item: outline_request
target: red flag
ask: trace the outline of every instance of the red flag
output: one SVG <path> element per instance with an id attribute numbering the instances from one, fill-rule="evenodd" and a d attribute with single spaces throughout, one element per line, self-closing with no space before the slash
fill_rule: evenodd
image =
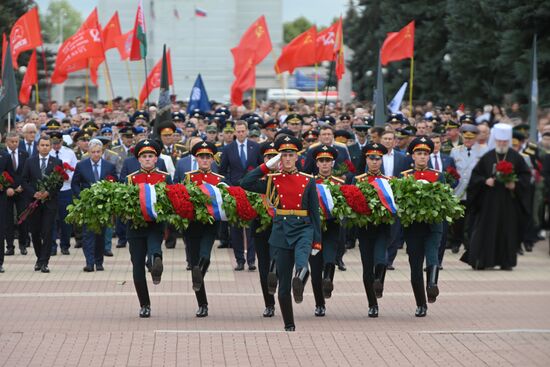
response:
<path id="1" fill-rule="evenodd" d="M 241 73 L 236 79 L 232 85 L 231 90 L 231 104 L 238 106 L 242 105 L 242 98 L 245 91 L 254 87 L 255 85 L 255 66 L 253 63 L 253 58 L 251 55 L 241 71 Z"/>
<path id="2" fill-rule="evenodd" d="M 32 89 L 33 85 L 38 83 L 37 69 L 36 50 L 33 50 L 27 66 L 27 70 L 24 77 L 22 81 L 21 87 L 19 95 L 19 101 L 23 104 L 28 104 L 29 102 Z"/>
<path id="3" fill-rule="evenodd" d="M 162 56 L 161 58 L 150 71 L 145 83 L 141 90 L 139 97 L 139 101 L 140 105 L 146 100 L 149 95 L 154 89 L 159 88 L 161 83 L 162 63 Z M 170 50 L 167 50 L 166 54 L 168 66 L 168 74 L 169 84 L 173 84 L 171 68 L 171 61 Z"/>
<path id="4" fill-rule="evenodd" d="M 59 48 L 54 71 L 51 78 L 51 84 L 58 84 L 65 81 L 69 73 L 89 67 L 91 63 L 91 59 L 96 58 L 102 61 L 104 58 L 104 53 L 99 25 L 97 18 L 97 8 L 92 13 L 76 33 L 65 41 Z M 92 78 L 97 81 L 96 69 L 92 71 Z"/>
<path id="5" fill-rule="evenodd" d="M 118 12 L 116 10 L 114 14 L 105 26 L 102 31 L 102 37 L 105 51 L 117 47 L 117 39 L 121 34 L 121 30 Z"/>
<path id="6" fill-rule="evenodd" d="M 345 72 L 344 49 L 343 46 L 343 37 L 342 16 L 337 24 L 336 39 L 334 46 L 334 50 L 336 57 L 335 72 L 338 80 L 341 80 L 343 75 Z"/>
<path id="7" fill-rule="evenodd" d="M 283 48 L 282 52 L 275 65 L 275 70 L 278 74 L 287 71 L 292 74 L 296 67 L 312 65 L 316 63 L 316 45 L 317 31 L 315 26 L 312 27 L 296 37 L 287 45 Z"/>
<path id="8" fill-rule="evenodd" d="M 130 54 L 130 61 L 140 60 L 146 57 L 147 53 L 146 30 L 145 25 L 145 21 L 142 4 L 141 0 L 140 0 L 137 11 L 132 35 L 132 44 Z"/>
<path id="9" fill-rule="evenodd" d="M 18 68 L 17 59 L 20 53 L 37 47 L 42 45 L 41 29 L 40 26 L 38 12 L 38 7 L 34 7 L 18 19 L 12 28 L 10 35 L 10 41 L 12 57 L 12 61 L 14 68 Z"/>
<path id="10" fill-rule="evenodd" d="M 238 77 L 251 56 L 254 65 L 258 64 L 272 51 L 272 45 L 269 33 L 265 19 L 265 16 L 262 15 L 247 29 L 241 38 L 239 44 L 231 50 L 234 56 L 235 63 L 234 70 L 234 75 Z M 235 56 L 234 49 L 245 50 L 248 52 L 238 52 L 239 58 L 238 60 Z"/>
<path id="11" fill-rule="evenodd" d="M 317 39 L 316 60 L 317 62 L 328 61 L 334 61 L 335 57 L 335 50 L 338 46 L 336 43 L 338 30 L 341 26 L 340 21 L 335 23 L 329 27 L 317 33 Z"/>
<path id="12" fill-rule="evenodd" d="M 133 30 L 119 36 L 116 41 L 116 46 L 119 52 L 121 60 L 127 60 L 129 57 L 131 49 L 132 41 Z"/>
<path id="13" fill-rule="evenodd" d="M 389 32 L 381 48 L 381 61 L 382 65 L 387 65 L 389 62 L 402 60 L 408 58 L 412 58 L 414 53 L 414 41 L 415 23 L 414 20 L 397 32 Z"/>

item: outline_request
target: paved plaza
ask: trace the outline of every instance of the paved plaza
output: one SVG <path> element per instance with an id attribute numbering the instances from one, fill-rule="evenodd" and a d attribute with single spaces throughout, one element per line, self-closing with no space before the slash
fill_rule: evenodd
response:
<path id="1" fill-rule="evenodd" d="M 439 284 L 442 293 L 435 304 L 429 306 L 428 317 L 414 318 L 415 304 L 409 281 L 407 257 L 402 250 L 398 255 L 395 271 L 388 272 L 384 297 L 380 301 L 380 318 L 367 318 L 367 303 L 361 279 L 361 267 L 358 248 L 348 251 L 345 257 L 347 272 L 336 271 L 334 296 L 327 302 L 327 315 L 323 318 L 315 318 L 313 296 L 308 283 L 303 304 L 295 305 L 296 333 L 285 333 L 278 308 L 274 318 L 262 318 L 263 301 L 257 272 L 234 272 L 233 250 L 215 249 L 210 269 L 206 277 L 210 316 L 204 319 L 195 318 L 196 302 L 191 286 L 190 272 L 186 271 L 183 245 L 180 239 L 175 250 L 165 250 L 165 271 L 160 286 L 149 284 L 152 300 L 152 318 L 138 319 L 139 305 L 134 291 L 128 249 L 114 249 L 115 257 L 105 259 L 105 272 L 83 273 L 84 259 L 81 249 L 71 249 L 71 255 L 51 257 L 50 275 L 33 271 L 34 254 L 5 257 L 5 273 L 0 275 L 0 366 L 258 366 L 484 366 L 550 366 L 550 259 L 547 242 L 539 242 L 533 252 L 519 257 L 519 266 L 512 272 L 492 270 L 475 272 L 458 261 L 459 256 L 447 252 Z"/>

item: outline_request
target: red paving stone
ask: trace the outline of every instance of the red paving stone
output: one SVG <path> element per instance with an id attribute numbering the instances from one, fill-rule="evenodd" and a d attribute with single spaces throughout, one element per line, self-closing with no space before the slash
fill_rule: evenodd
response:
<path id="1" fill-rule="evenodd" d="M 408 267 L 405 254 L 400 251 L 396 263 L 397 270 L 388 272 L 384 297 L 380 302 L 380 318 L 367 318 L 367 304 L 361 279 L 360 257 L 356 248 L 345 255 L 348 272 L 337 271 L 333 296 L 327 303 L 327 317 L 317 318 L 313 316 L 314 302 L 309 284 L 303 304 L 295 305 L 296 333 L 282 333 L 282 322 L 279 312 L 271 319 L 262 318 L 263 305 L 257 272 L 234 272 L 232 250 L 216 249 L 206 281 L 211 316 L 204 319 L 194 317 L 196 304 L 190 281 L 190 272 L 185 271 L 184 252 L 180 241 L 176 250 L 165 250 L 165 272 L 160 286 L 150 285 L 152 300 L 152 318 L 139 320 L 137 298 L 134 293 L 128 249 L 115 249 L 115 257 L 106 259 L 104 273 L 82 273 L 84 259 L 81 250 L 71 248 L 71 256 L 54 256 L 50 264 L 51 274 L 33 272 L 34 255 L 5 257 L 5 273 L 0 275 L 0 366 L 263 366 L 442 366 L 550 366 L 550 259 L 547 242 L 540 242 L 533 252 L 519 258 L 519 265 L 513 272 L 491 271 L 474 272 L 458 261 L 458 255 L 446 254 L 445 270 L 440 275 L 441 295 L 423 320 L 413 317 L 415 307 L 408 277 Z"/>

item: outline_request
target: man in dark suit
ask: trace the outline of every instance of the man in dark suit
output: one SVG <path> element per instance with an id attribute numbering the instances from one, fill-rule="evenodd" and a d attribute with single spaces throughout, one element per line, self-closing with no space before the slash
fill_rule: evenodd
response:
<path id="1" fill-rule="evenodd" d="M 383 157 L 381 170 L 384 175 L 390 177 L 401 177 L 401 172 L 409 169 L 412 163 L 412 158 L 395 150 L 395 132 L 391 130 L 387 130 L 381 133 L 380 143 L 386 147 L 388 151 Z M 387 266 L 388 270 L 394 270 L 393 263 L 397 254 L 398 249 L 403 247 L 404 241 L 402 226 L 398 219 L 391 225 L 390 243 L 387 249 L 387 254 L 388 260 Z"/>
<path id="2" fill-rule="evenodd" d="M 50 258 L 52 238 L 51 231 L 57 212 L 57 196 L 63 182 L 52 188 L 48 191 L 39 191 L 38 186 L 39 181 L 53 172 L 55 166 L 62 166 L 61 160 L 49 155 L 51 148 L 51 142 L 49 136 L 41 136 L 38 142 L 38 155 L 26 160 L 22 175 L 22 185 L 25 194 L 29 201 L 38 200 L 42 201 L 28 219 L 27 218 L 37 259 L 34 269 L 45 273 L 49 273 L 48 263 Z"/>
<path id="3" fill-rule="evenodd" d="M 82 190 L 89 188 L 95 183 L 107 178 L 110 176 L 116 181 L 116 166 L 108 161 L 102 158 L 103 150 L 103 145 L 99 139 L 92 139 L 89 143 L 88 153 L 90 157 L 79 162 L 76 166 L 71 184 L 71 188 L 75 197 L 79 197 Z M 84 226 L 83 231 L 83 250 L 86 260 L 86 266 L 82 269 L 86 272 L 93 272 L 95 264 L 95 270 L 100 271 L 104 270 L 103 264 L 104 254 L 104 242 L 105 228 L 102 228 L 101 233 L 95 233 Z"/>
<path id="4" fill-rule="evenodd" d="M 14 189 L 11 187 L 3 187 L 0 191 L 0 238 L 3 242 L 5 235 L 6 211 L 7 199 L 7 195 L 14 196 Z M 0 151 L 0 175 L 6 172 L 13 178 L 14 174 L 11 160 L 9 155 L 4 151 Z M 4 251 L 3 246 L 0 252 L 0 273 L 4 272 L 3 264 L 4 260 Z M 15 182 L 15 187 L 20 183 Z"/>
<path id="5" fill-rule="evenodd" d="M 240 120 L 235 123 L 235 131 L 236 139 L 226 147 L 223 151 L 220 168 L 220 174 L 226 178 L 231 185 L 236 186 L 244 175 L 249 171 L 257 167 L 263 162 L 259 144 L 248 139 L 248 124 L 244 121 Z M 236 271 L 240 271 L 244 270 L 244 265 L 246 260 L 251 271 L 256 270 L 255 261 L 255 253 L 253 244 L 251 240 L 250 228 L 244 230 L 237 227 L 231 227 L 231 239 L 237 264 Z M 247 247 L 247 258 L 244 257 L 244 240 L 243 231 L 246 235 Z"/>
<path id="6" fill-rule="evenodd" d="M 24 139 L 19 142 L 19 148 L 18 146 L 19 151 L 23 151 L 27 152 L 28 156 L 36 156 L 38 153 L 37 145 L 38 145 L 37 141 L 35 140 L 37 132 L 36 126 L 32 123 L 28 123 L 24 125 L 22 130 Z"/>
<path id="7" fill-rule="evenodd" d="M 7 192 L 6 223 L 5 240 L 6 238 L 6 256 L 14 255 L 14 243 L 16 222 L 14 219 L 14 208 L 16 208 L 17 216 L 21 214 L 29 203 L 22 194 L 23 189 L 20 184 L 24 165 L 28 157 L 27 151 L 19 149 L 20 142 L 19 135 L 15 132 L 9 132 L 6 137 L 6 152 L 11 160 L 13 169 L 13 180 L 17 183 L 13 189 L 13 191 Z M 18 242 L 20 251 L 22 255 L 26 255 L 29 242 L 28 228 L 26 221 L 18 226 Z"/>
<path id="8" fill-rule="evenodd" d="M 449 167 L 452 167 L 456 169 L 456 167 L 454 159 L 448 155 L 441 152 L 442 143 L 441 140 L 441 132 L 436 128 L 434 133 L 430 137 L 430 138 L 434 144 L 434 148 L 432 153 L 428 161 L 428 167 L 442 173 L 446 172 Z M 441 270 L 442 267 L 442 262 L 447 244 L 448 222 L 443 221 L 442 226 L 442 232 L 441 241 L 438 250 L 439 266 Z"/>

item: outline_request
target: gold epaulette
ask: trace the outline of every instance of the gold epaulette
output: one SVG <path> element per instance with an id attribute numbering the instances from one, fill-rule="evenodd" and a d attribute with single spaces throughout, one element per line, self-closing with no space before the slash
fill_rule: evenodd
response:
<path id="1" fill-rule="evenodd" d="M 312 144 L 308 147 L 308 150 L 313 148 L 321 144 L 318 140 L 317 142 L 316 142 Z"/>
<path id="2" fill-rule="evenodd" d="M 270 177 L 277 176 L 283 174 L 280 172 L 274 172 L 272 173 L 268 173 L 267 176 Z"/>
<path id="3" fill-rule="evenodd" d="M 134 183 L 133 182 L 132 180 L 133 176 L 134 176 L 140 172 L 140 170 L 136 170 L 138 171 L 135 171 L 127 175 L 127 182 L 130 184 Z"/>
<path id="4" fill-rule="evenodd" d="M 361 180 L 367 177 L 369 175 L 366 173 L 364 173 L 355 177 L 357 181 L 358 180 Z"/>
<path id="5" fill-rule="evenodd" d="M 164 174 L 168 176 L 169 175 L 170 175 L 168 172 L 162 171 L 157 168 L 155 171 L 156 172 Z"/>
<path id="6" fill-rule="evenodd" d="M 210 171 L 212 172 L 208 172 L 214 175 L 215 176 L 219 177 L 223 179 L 225 178 L 224 176 L 217 173 Z"/>
<path id="7" fill-rule="evenodd" d="M 412 173 L 411 171 L 413 171 L 413 169 L 409 169 L 409 170 L 402 171 L 401 174 L 406 176 Z"/>
<path id="8" fill-rule="evenodd" d="M 342 143 L 335 141 L 334 140 L 333 145 L 337 145 L 342 147 L 346 147 L 347 149 L 347 144 Z"/>
<path id="9" fill-rule="evenodd" d="M 106 152 L 109 152 L 113 154 L 118 156 L 118 152 L 117 154 L 115 151 L 108 149 L 106 149 Z"/>
<path id="10" fill-rule="evenodd" d="M 314 178 L 314 176 L 310 174 L 309 174 L 299 171 L 298 173 L 301 175 L 311 178 Z"/>
<path id="11" fill-rule="evenodd" d="M 335 176 L 331 176 L 331 178 L 340 183 L 342 184 L 346 183 L 344 182 L 346 181 L 340 178 Z"/>

